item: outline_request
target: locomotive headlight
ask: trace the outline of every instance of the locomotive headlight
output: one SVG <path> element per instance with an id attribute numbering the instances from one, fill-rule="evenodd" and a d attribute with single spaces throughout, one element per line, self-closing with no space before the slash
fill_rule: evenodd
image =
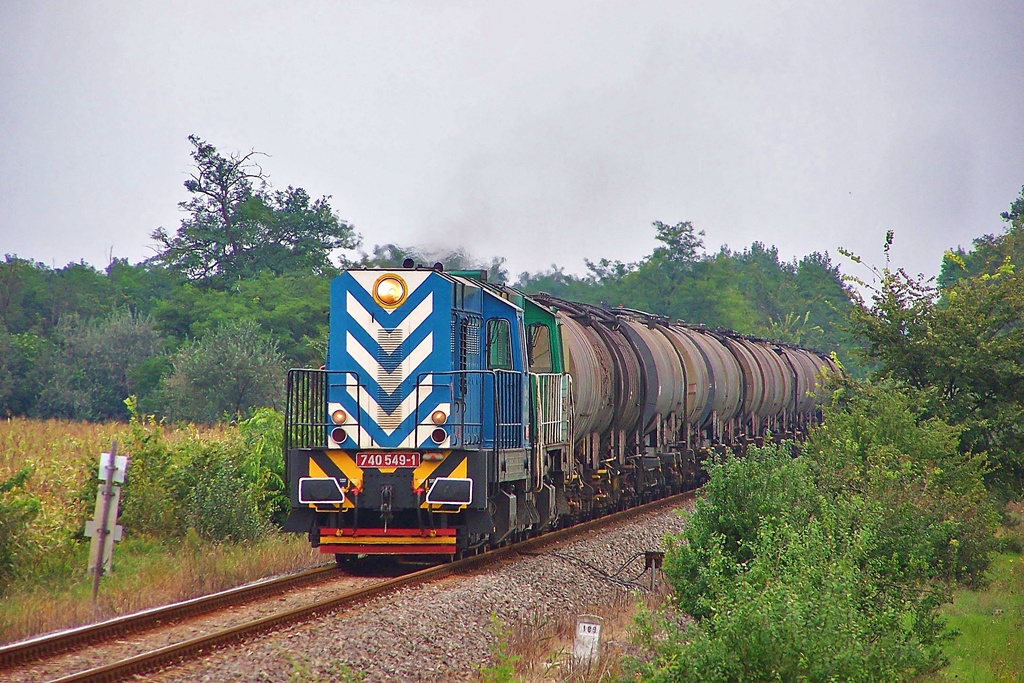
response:
<path id="1" fill-rule="evenodd" d="M 447 417 L 446 413 L 442 410 L 435 410 L 431 416 L 431 420 L 434 424 L 439 425 L 445 424 Z"/>
<path id="2" fill-rule="evenodd" d="M 396 275 L 390 274 L 381 277 L 376 281 L 373 291 L 374 297 L 382 306 L 389 307 L 396 307 L 403 302 L 407 294 L 406 286 L 403 280 Z"/>
<path id="3" fill-rule="evenodd" d="M 332 422 L 337 425 L 340 425 L 345 423 L 347 419 L 347 413 L 343 410 L 339 409 L 332 412 L 331 417 Z"/>

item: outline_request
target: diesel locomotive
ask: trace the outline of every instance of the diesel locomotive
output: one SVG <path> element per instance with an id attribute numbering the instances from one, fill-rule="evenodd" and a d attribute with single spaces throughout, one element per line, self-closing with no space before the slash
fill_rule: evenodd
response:
<path id="1" fill-rule="evenodd" d="M 292 504 L 285 530 L 307 533 L 312 545 L 340 560 L 362 554 L 462 556 L 692 487 L 700 481 L 702 460 L 770 438 L 798 438 L 819 419 L 815 389 L 818 377 L 838 369 L 828 356 L 811 350 L 667 319 L 640 311 L 575 303 L 486 282 L 485 272 L 445 272 L 440 263 L 429 269 L 407 261 L 401 269 L 351 269 L 331 282 L 329 334 L 325 366 L 319 369 L 295 369 L 288 372 L 285 430 L 285 471 Z"/>

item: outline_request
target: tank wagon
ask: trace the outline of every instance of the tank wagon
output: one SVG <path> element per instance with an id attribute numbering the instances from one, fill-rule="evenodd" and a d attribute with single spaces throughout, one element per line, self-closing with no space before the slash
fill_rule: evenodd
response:
<path id="1" fill-rule="evenodd" d="M 461 556 L 697 485 L 703 458 L 771 438 L 798 438 L 819 419 L 814 389 L 818 375 L 837 370 L 825 354 L 720 330 L 691 325 L 635 310 L 581 304 L 486 283 L 483 272 L 445 272 L 441 266 L 415 267 L 408 260 L 402 269 L 357 269 L 342 273 L 331 283 L 329 336 L 326 363 L 321 369 L 293 369 L 288 374 L 285 432 L 285 470 L 292 503 L 285 530 L 308 533 L 312 545 L 341 559 L 358 554 Z"/>

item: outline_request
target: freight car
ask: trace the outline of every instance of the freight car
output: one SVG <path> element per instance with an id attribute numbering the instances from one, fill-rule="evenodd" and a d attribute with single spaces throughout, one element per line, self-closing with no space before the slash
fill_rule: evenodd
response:
<path id="1" fill-rule="evenodd" d="M 799 438 L 818 418 L 814 389 L 819 374 L 836 370 L 827 356 L 805 349 L 687 324 L 635 310 L 581 304 L 486 283 L 485 273 L 445 272 L 439 263 L 429 269 L 407 262 L 401 270 L 357 269 L 342 273 L 331 283 L 329 338 L 324 368 L 289 370 L 285 422 L 285 470 L 292 503 L 285 530 L 308 533 L 312 545 L 339 558 L 362 554 L 461 556 L 697 485 L 702 458 L 772 437 Z"/>

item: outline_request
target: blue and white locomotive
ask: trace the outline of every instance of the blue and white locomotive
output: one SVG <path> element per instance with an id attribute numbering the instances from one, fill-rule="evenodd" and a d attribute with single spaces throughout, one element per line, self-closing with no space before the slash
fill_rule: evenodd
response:
<path id="1" fill-rule="evenodd" d="M 566 375 L 531 378 L 527 366 L 524 309 L 480 280 L 435 269 L 412 268 L 397 270 L 350 270 L 332 281 L 329 338 L 326 364 L 323 370 L 294 370 L 289 373 L 286 466 L 293 504 L 286 530 L 309 531 L 311 541 L 325 553 L 454 554 L 507 538 L 529 526 L 549 523 L 553 515 L 553 486 L 539 492 L 546 502 L 543 515 L 524 495 L 533 485 L 533 451 L 528 432 L 531 392 L 568 389 Z M 557 426 L 567 441 L 565 420 Z M 556 397 L 559 410 L 566 396 Z"/>
<path id="2" fill-rule="evenodd" d="M 400 269 L 353 269 L 340 274 L 331 284 L 329 339 L 325 367 L 289 371 L 284 455 L 292 508 L 284 529 L 308 533 L 312 545 L 339 558 L 363 554 L 458 556 L 506 543 L 556 526 L 677 491 L 696 482 L 701 458 L 726 446 L 740 447 L 768 436 L 798 436 L 816 420 L 815 375 L 835 369 L 827 357 L 811 351 L 668 320 L 637 311 L 589 306 L 486 283 L 483 272 L 444 272 L 439 263 L 428 269 L 407 263 Z"/>

